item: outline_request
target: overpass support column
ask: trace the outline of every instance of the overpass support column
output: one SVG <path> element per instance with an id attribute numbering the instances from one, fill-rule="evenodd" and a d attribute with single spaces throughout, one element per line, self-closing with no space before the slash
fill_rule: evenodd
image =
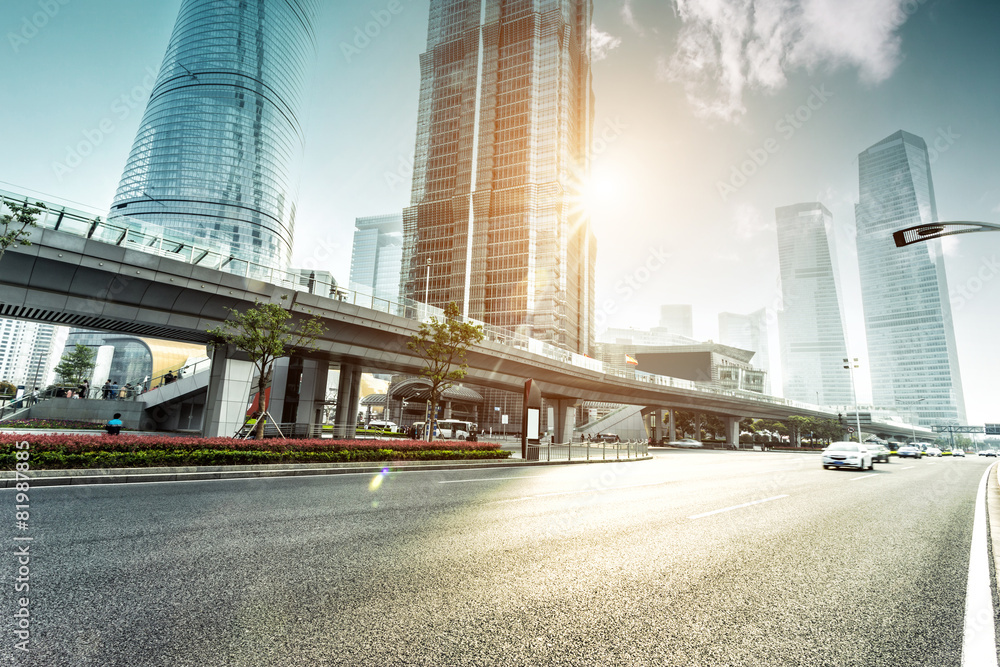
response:
<path id="1" fill-rule="evenodd" d="M 572 441 L 575 424 L 576 412 L 576 407 L 579 403 L 579 399 L 558 399 L 547 401 L 552 408 L 554 413 L 554 426 L 553 443 L 568 443 Z"/>
<path id="2" fill-rule="evenodd" d="M 653 412 L 654 422 L 652 435 L 654 443 L 661 444 L 664 442 L 663 437 L 664 433 L 663 424 L 663 409 L 656 408 Z"/>
<path id="3" fill-rule="evenodd" d="M 675 413 L 674 409 L 668 409 L 668 427 L 666 437 L 667 442 L 677 440 L 676 432 Z"/>
<path id="4" fill-rule="evenodd" d="M 726 438 L 727 446 L 736 449 L 740 449 L 739 438 L 741 417 L 735 417 L 727 416 L 725 424 L 726 426 Z"/>
<path id="5" fill-rule="evenodd" d="M 346 364 L 341 364 L 335 415 L 334 438 L 354 438 L 356 434 L 357 414 L 360 398 L 360 391 L 361 371 L 357 366 Z"/>
<path id="6" fill-rule="evenodd" d="M 300 394 L 295 423 L 309 425 L 310 434 L 314 434 L 318 437 L 319 433 L 314 433 L 322 423 L 322 415 L 325 399 L 329 370 L 329 361 L 322 359 L 306 359 L 303 364 Z"/>
<path id="7" fill-rule="evenodd" d="M 232 358 L 238 352 L 230 346 L 217 347 L 211 352 L 212 358 L 206 400 L 206 406 L 203 416 L 202 433 L 204 437 L 232 437 L 244 422 L 248 405 L 248 399 L 257 386 L 253 382 L 256 369 L 251 361 Z"/>

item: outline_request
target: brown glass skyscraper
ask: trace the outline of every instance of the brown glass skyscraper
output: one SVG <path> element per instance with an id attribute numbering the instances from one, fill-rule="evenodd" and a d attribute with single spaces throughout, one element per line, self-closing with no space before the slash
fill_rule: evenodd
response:
<path id="1" fill-rule="evenodd" d="M 589 31 L 592 9 L 590 0 L 431 0 L 427 51 L 421 57 L 421 88 L 411 206 L 404 211 L 404 241 L 401 292 L 405 297 L 439 306 L 456 301 L 465 315 L 582 353 L 587 353 L 594 338 L 594 270 L 596 247 L 587 214 L 579 204 L 579 188 L 589 171 L 593 100 L 591 84 Z"/>

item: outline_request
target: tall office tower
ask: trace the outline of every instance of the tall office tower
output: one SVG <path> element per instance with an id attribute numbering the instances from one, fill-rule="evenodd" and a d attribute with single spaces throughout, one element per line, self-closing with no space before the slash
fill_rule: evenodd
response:
<path id="1" fill-rule="evenodd" d="M 900 249 L 893 246 L 893 230 L 938 220 L 927 148 L 922 138 L 900 130 L 859 154 L 859 201 L 856 205 L 857 246 L 874 403 L 877 407 L 897 408 L 904 414 L 916 414 L 920 425 L 965 423 L 965 408 L 943 257 L 939 241 L 926 242 Z"/>
<path id="2" fill-rule="evenodd" d="M 353 291 L 393 303 L 399 303 L 399 291 L 402 260 L 402 232 L 403 226 L 402 213 L 356 218 L 353 245 L 349 288 Z"/>
<path id="3" fill-rule="evenodd" d="M 190 237 L 234 256 L 226 270 L 245 274 L 248 262 L 268 268 L 285 269 L 291 256 L 298 166 L 303 140 L 299 119 L 307 66 L 315 49 L 313 22 L 316 11 L 315 0 L 183 0 L 169 44 L 108 217 Z"/>
<path id="4" fill-rule="evenodd" d="M 660 326 L 665 328 L 671 333 L 681 335 L 693 340 L 693 309 L 691 305 L 683 304 L 675 304 L 673 305 L 661 305 L 661 311 Z"/>
<path id="5" fill-rule="evenodd" d="M 834 248 L 830 244 L 828 236 L 832 227 L 832 214 L 821 203 L 802 203 L 776 209 L 777 232 L 783 308 L 779 315 L 783 388 L 785 398 L 814 404 L 847 406 L 855 403 L 850 372 L 844 368 L 844 359 L 848 357 L 839 291 Z"/>
<path id="6" fill-rule="evenodd" d="M 36 387 L 44 388 L 52 380 L 53 370 L 60 360 L 57 355 L 68 332 L 67 328 L 49 324 L 16 319 L 0 318 L 0 381 L 5 381 L 17 386 L 23 385 L 28 393 Z"/>
<path id="7" fill-rule="evenodd" d="M 404 211 L 404 238 L 401 295 L 440 307 L 454 301 L 467 316 L 578 352 L 587 353 L 594 338 L 594 272 L 596 245 L 588 216 L 581 204 L 580 190 L 588 175 L 593 119 L 589 33 L 592 9 L 591 0 L 431 0 L 427 50 L 421 57 L 421 87 L 411 206 Z"/>
<path id="8" fill-rule="evenodd" d="M 724 345 L 756 352 L 749 364 L 767 372 L 764 390 L 766 394 L 771 394 L 771 384 L 770 379 L 773 373 L 771 362 L 770 330 L 767 309 L 761 309 L 748 314 L 720 313 L 718 317 L 720 335 L 719 342 Z"/>

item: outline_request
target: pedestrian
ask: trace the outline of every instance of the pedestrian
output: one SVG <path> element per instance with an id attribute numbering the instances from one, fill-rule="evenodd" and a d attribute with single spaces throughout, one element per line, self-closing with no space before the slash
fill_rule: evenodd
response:
<path id="1" fill-rule="evenodd" d="M 85 399 L 89 397 L 90 386 L 88 380 L 84 379 L 78 387 L 78 391 L 77 393 L 78 397 Z"/>
<path id="2" fill-rule="evenodd" d="M 130 397 L 131 392 L 132 388 L 130 383 L 128 383 L 119 390 L 118 398 L 121 400 L 124 400 Z"/>
<path id="3" fill-rule="evenodd" d="M 109 392 L 109 398 L 112 400 L 116 400 L 118 396 L 119 387 L 116 381 L 111 381 L 111 384 Z"/>
<path id="4" fill-rule="evenodd" d="M 105 428 L 106 432 L 110 435 L 118 435 L 123 427 L 123 424 L 120 413 L 114 413 L 113 418 L 106 423 Z"/>
<path id="5" fill-rule="evenodd" d="M 29 405 L 33 405 L 38 402 L 39 394 L 39 388 L 36 386 L 29 396 Z"/>
<path id="6" fill-rule="evenodd" d="M 111 381 L 109 378 L 102 387 L 102 400 L 109 400 L 111 397 Z"/>
<path id="7" fill-rule="evenodd" d="M 172 383 L 175 379 L 175 377 L 172 373 L 172 371 L 168 371 L 164 376 L 163 379 L 163 383 L 166 384 Z"/>

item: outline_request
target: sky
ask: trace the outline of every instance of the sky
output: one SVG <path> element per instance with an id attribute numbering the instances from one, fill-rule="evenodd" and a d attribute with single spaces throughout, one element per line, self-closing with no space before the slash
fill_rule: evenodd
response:
<path id="1" fill-rule="evenodd" d="M 831 210 L 850 354 L 859 358 L 858 399 L 870 400 L 854 237 L 854 205 L 858 196 L 857 154 L 900 128 L 923 137 L 930 147 L 939 219 L 1000 222 L 1000 55 L 995 36 L 1000 26 L 1000 4 L 992 0 L 596 0 L 594 10 L 595 135 L 589 205 L 598 246 L 598 327 L 657 327 L 660 304 L 693 304 L 696 338 L 718 340 L 717 314 L 781 307 L 774 208 L 817 200 Z M 5 0 L 0 6 L 0 188 L 69 203 L 104 216 L 111 203 L 174 23 L 181 0 Z M 356 0 L 324 3 L 317 24 L 317 57 L 303 115 L 306 137 L 292 264 L 326 265 L 342 285 L 348 282 L 354 218 L 399 211 L 409 203 L 419 86 L 419 56 L 425 48 L 429 0 Z M 944 247 L 969 424 L 1000 423 L 1000 356 L 995 345 L 1000 324 L 1000 232 L 946 238 Z"/>

